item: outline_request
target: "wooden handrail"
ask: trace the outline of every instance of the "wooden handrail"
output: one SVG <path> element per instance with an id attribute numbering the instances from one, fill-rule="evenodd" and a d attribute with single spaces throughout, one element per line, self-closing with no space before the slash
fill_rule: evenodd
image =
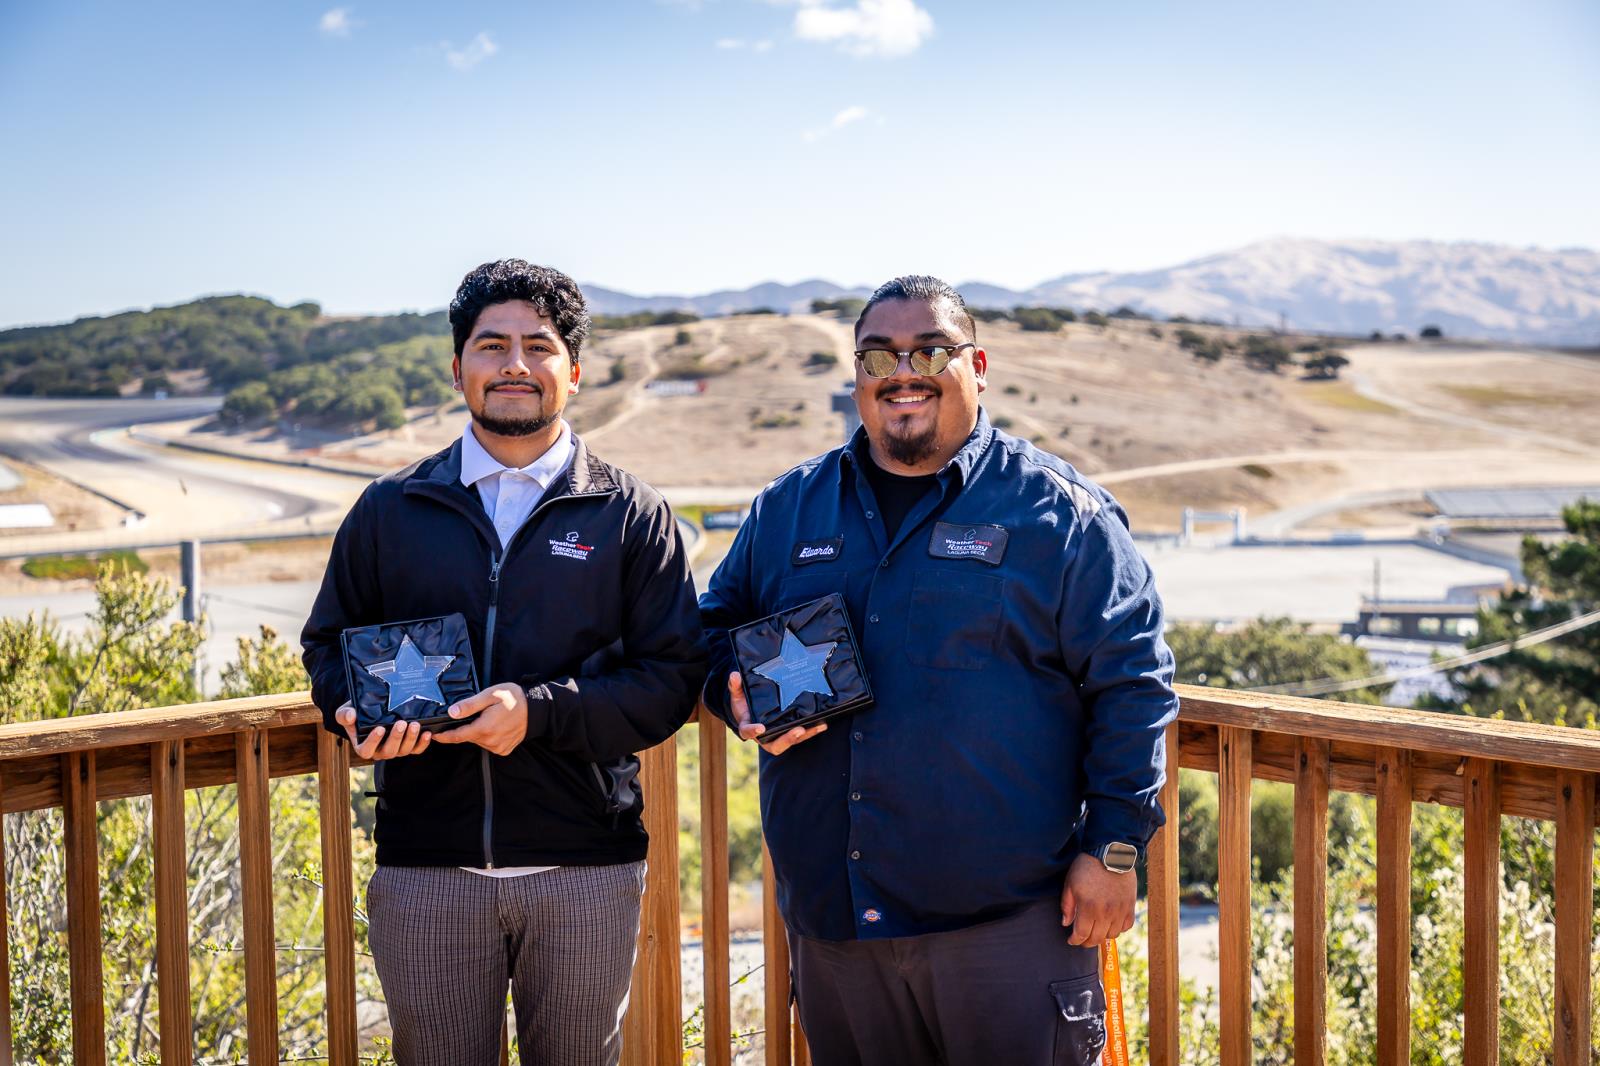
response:
<path id="1" fill-rule="evenodd" d="M 1600 732 L 1185 686 L 1179 719 L 1167 731 L 1168 764 L 1219 773 L 1222 1059 L 1230 1065 L 1250 1062 L 1249 797 L 1253 779 L 1295 783 L 1296 1062 L 1320 1063 L 1324 1057 L 1327 795 L 1343 790 L 1377 797 L 1377 993 L 1379 1063 L 1401 1066 L 1410 1058 L 1410 834 L 1412 803 L 1433 802 L 1464 809 L 1467 920 L 1465 935 L 1466 1061 L 1497 1062 L 1499 819 L 1508 814 L 1556 823 L 1555 1058 L 1556 1066 L 1587 1066 L 1592 1039 L 1589 934 L 1593 917 L 1593 830 L 1600 822 Z M 353 896 L 351 877 L 350 748 L 325 732 L 307 693 L 298 693 L 0 726 L 0 811 L 63 808 L 75 1061 L 104 1062 L 105 1025 L 100 957 L 97 801 L 152 795 L 158 988 L 163 998 L 161 1038 L 163 1061 L 188 1062 L 186 926 L 182 889 L 184 796 L 190 789 L 227 784 L 239 785 L 249 1044 L 251 1061 L 276 1061 L 277 1021 L 272 985 L 270 813 L 264 803 L 268 778 L 317 773 L 322 840 L 329 1058 L 339 1066 L 356 1062 Z M 651 853 L 624 1061 L 632 1066 L 681 1062 L 676 745 L 672 740 L 641 755 Z M 707 1064 L 730 1062 L 726 734 L 721 722 L 702 714 L 700 751 Z M 1169 822 L 1150 845 L 1149 908 L 1150 1063 L 1178 1063 L 1178 794 L 1175 771 L 1161 793 Z M 766 1062 L 808 1064 L 805 1042 L 788 1008 L 787 951 L 767 863 L 764 897 Z M 9 976 L 0 958 L 0 1037 L 8 1035 Z"/>

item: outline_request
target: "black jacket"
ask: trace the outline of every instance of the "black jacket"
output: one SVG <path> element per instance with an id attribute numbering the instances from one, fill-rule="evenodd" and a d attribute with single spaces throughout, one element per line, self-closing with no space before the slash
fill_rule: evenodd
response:
<path id="1" fill-rule="evenodd" d="M 593 457 L 579 439 L 568 475 L 551 486 L 504 551 L 475 489 L 460 484 L 461 443 L 370 484 L 347 515 L 335 538 L 324 580 L 303 633 L 304 660 L 326 728 L 343 737 L 332 715 L 349 696 L 339 637 L 344 628 L 459 612 L 466 617 L 480 684 L 518 682 L 529 694 L 528 734 L 517 750 L 502 758 L 474 744 L 431 745 L 423 754 L 381 762 L 376 840 L 379 864 L 426 866 L 602 865 L 636 861 L 647 853 L 634 753 L 666 739 L 686 721 L 704 676 L 705 660 L 689 565 L 674 519 L 662 498 L 644 482 Z"/>

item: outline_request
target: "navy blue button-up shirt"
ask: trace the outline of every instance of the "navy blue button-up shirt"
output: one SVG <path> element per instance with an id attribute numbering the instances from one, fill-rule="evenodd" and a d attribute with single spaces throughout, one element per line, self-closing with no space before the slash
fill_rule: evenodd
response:
<path id="1" fill-rule="evenodd" d="M 975 431 L 890 541 L 864 473 L 866 436 L 794 468 L 763 490 L 699 603 L 713 658 L 707 703 L 727 718 L 726 678 L 733 665 L 728 629 L 833 592 L 843 592 L 877 702 L 779 756 L 761 754 L 761 809 L 785 921 L 800 935 L 829 940 L 904 936 L 966 927 L 1060 892 L 1067 867 L 1080 850 L 1118 840 L 1142 847 L 1164 819 L 1156 798 L 1164 776 L 1163 728 L 1176 715 L 1172 657 L 1162 638 L 1162 609 L 1150 572 L 1113 497 L 1058 458 L 993 428 L 981 409 Z M 832 541 L 838 550 L 802 553 L 797 546 Z"/>

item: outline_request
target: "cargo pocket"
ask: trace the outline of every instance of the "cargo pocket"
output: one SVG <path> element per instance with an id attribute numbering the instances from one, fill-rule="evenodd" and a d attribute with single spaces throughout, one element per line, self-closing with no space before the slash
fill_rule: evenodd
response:
<path id="1" fill-rule="evenodd" d="M 991 663 L 1002 618 L 1004 579 L 983 574 L 928 570 L 915 573 L 906 629 L 906 654 L 913 665 L 946 669 L 979 670 Z"/>
<path id="2" fill-rule="evenodd" d="M 1055 1044 L 1053 1066 L 1097 1066 L 1106 1043 L 1104 1015 L 1106 1007 L 1103 988 L 1097 974 L 1053 982 L 1048 987 L 1057 1008 Z"/>

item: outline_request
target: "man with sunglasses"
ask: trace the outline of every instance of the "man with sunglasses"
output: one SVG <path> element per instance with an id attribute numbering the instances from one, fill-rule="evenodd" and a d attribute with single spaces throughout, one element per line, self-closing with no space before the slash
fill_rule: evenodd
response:
<path id="1" fill-rule="evenodd" d="M 1060 459 L 995 429 L 979 404 L 989 364 L 960 294 L 938 279 L 910 275 L 880 286 L 856 321 L 856 401 L 863 425 L 848 444 L 798 466 L 764 489 L 699 603 L 713 658 L 705 701 L 747 740 L 761 741 L 761 811 L 790 939 L 798 1007 L 813 1056 L 823 1066 L 940 1062 L 955 1066 L 1097 1063 L 1106 1037 L 1096 947 L 1133 924 L 1137 860 L 1163 817 L 1156 798 L 1165 773 L 1162 732 L 1177 710 L 1159 597 L 1115 500 Z M 769 737 L 751 719 L 726 633 L 739 625 L 834 592 L 845 597 L 875 697 L 874 706 L 846 718 Z"/>

